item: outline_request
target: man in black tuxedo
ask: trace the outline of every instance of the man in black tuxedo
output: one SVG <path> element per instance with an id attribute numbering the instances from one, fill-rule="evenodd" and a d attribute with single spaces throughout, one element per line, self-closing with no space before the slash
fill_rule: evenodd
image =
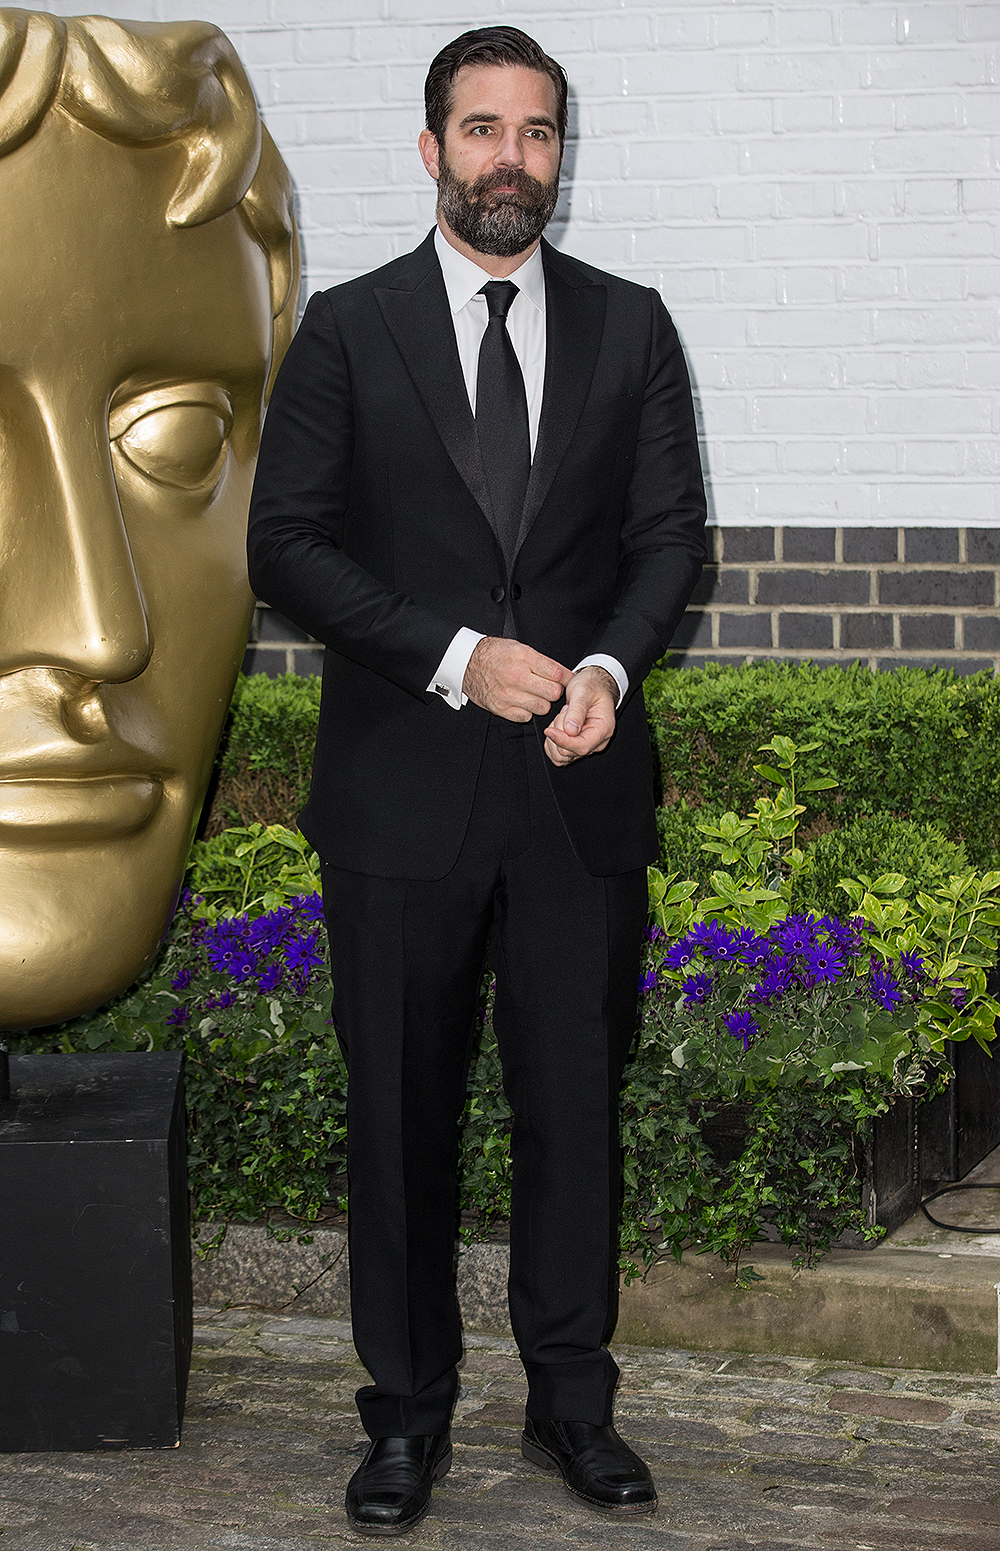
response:
<path id="1" fill-rule="evenodd" d="M 257 593 L 327 646 L 311 795 L 300 823 L 321 857 L 333 972 L 335 1025 L 348 1063 L 351 1300 L 356 1346 L 374 1381 L 356 1397 L 373 1446 L 348 1487 L 348 1517 L 359 1531 L 397 1534 L 418 1522 L 451 1458 L 448 1429 L 462 1347 L 453 1273 L 457 1136 L 484 959 L 496 974 L 494 1019 L 513 1116 L 510 1315 L 530 1387 L 522 1451 L 597 1508 L 643 1511 L 657 1504 L 650 1473 L 611 1426 L 617 1368 L 606 1347 L 616 1315 L 620 1080 L 634 1030 L 647 865 L 656 855 L 652 762 L 640 683 L 667 647 L 703 565 L 704 498 L 688 380 L 676 333 L 657 295 L 564 256 L 539 239 L 555 205 L 566 120 L 566 75 L 524 32 L 494 26 L 465 34 L 438 54 L 428 74 L 421 157 L 438 184 L 438 227 L 416 250 L 373 273 L 313 297 L 277 379 L 263 439 L 249 529 L 250 578 Z"/>

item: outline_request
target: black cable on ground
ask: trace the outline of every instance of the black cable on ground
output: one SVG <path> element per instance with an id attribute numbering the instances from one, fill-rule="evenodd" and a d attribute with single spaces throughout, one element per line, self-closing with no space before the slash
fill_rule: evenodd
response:
<path id="1" fill-rule="evenodd" d="M 920 1202 L 920 1209 L 932 1224 L 949 1231 L 961 1232 L 983 1236 L 988 1235 L 1000 1235 L 1000 1227 L 991 1228 L 973 1227 L 944 1222 L 933 1216 L 927 1209 L 927 1202 L 931 1202 L 945 1194 L 959 1191 L 1000 1189 L 1000 1182 L 991 1184 L 974 1183 L 970 1184 L 959 1183 L 943 1187 Z"/>

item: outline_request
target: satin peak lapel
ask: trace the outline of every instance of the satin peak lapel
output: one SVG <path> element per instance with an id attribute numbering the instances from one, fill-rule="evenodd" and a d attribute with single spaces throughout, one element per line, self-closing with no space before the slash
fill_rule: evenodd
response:
<path id="1" fill-rule="evenodd" d="M 487 483 L 460 361 L 444 282 L 431 245 L 427 262 L 411 289 L 376 287 L 375 294 L 380 310 L 421 399 L 459 473 L 495 533 L 495 527 Z M 412 255 L 415 262 L 425 256 L 426 243 Z"/>
<path id="2" fill-rule="evenodd" d="M 574 284 L 560 273 L 559 256 L 546 254 L 546 359 L 542 406 L 537 446 L 530 473 L 517 547 L 521 546 L 541 508 L 568 447 L 589 394 L 603 335 L 607 299 L 605 286 L 596 283 Z"/>

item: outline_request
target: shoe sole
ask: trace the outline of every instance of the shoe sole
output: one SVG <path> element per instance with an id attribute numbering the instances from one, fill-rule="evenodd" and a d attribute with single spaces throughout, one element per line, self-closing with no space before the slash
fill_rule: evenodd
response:
<path id="1" fill-rule="evenodd" d="M 658 1500 L 655 1494 L 650 1502 L 634 1503 L 610 1504 L 591 1497 L 570 1484 L 567 1480 L 558 1459 L 540 1446 L 522 1437 L 521 1446 L 522 1457 L 546 1471 L 558 1473 L 566 1489 L 581 1500 L 600 1511 L 614 1514 L 627 1513 L 649 1513 L 657 1510 Z"/>
<path id="2" fill-rule="evenodd" d="M 350 1527 L 357 1533 L 370 1536 L 389 1537 L 397 1536 L 408 1532 L 419 1524 L 429 1511 L 430 1505 L 430 1497 L 419 1513 L 406 1520 L 393 1525 L 375 1525 L 357 1521 L 348 1511 L 346 1515 Z M 432 1477 L 435 1481 L 440 1479 L 451 1469 L 453 1449 L 450 1445 L 434 1468 Z"/>

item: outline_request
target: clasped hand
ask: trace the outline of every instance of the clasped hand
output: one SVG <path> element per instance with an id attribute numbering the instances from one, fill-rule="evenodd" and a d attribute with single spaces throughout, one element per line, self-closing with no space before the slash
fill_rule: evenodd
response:
<path id="1" fill-rule="evenodd" d="M 564 693 L 566 702 L 545 730 L 545 750 L 551 762 L 562 767 L 584 756 L 605 749 L 614 731 L 617 688 L 611 676 L 601 667 L 591 666 L 575 673 L 523 643 L 496 637 L 485 637 L 478 642 L 468 663 L 463 684 L 464 693 L 477 705 L 509 721 L 526 723 L 535 715 L 544 715 Z"/>

